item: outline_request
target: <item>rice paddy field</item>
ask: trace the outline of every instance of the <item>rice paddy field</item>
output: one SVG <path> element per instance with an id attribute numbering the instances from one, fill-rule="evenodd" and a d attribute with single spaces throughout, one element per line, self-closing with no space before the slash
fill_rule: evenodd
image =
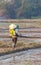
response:
<path id="1" fill-rule="evenodd" d="M 27 19 L 29 20 L 0 20 L 0 53 L 5 53 L 9 52 L 20 49 L 26 48 L 28 49 L 20 52 L 14 53 L 9 54 L 5 56 L 0 56 L 0 65 L 41 65 L 41 20 L 40 19 L 36 20 L 31 20 Z M 9 29 L 8 28 L 11 23 L 18 24 L 19 26 L 19 34 L 23 35 L 21 36 L 26 36 L 29 38 L 22 38 L 18 37 L 17 45 L 15 49 L 12 47 L 13 43 L 11 38 L 7 38 L 8 35 L 9 37 Z M 2 36 L 3 36 L 3 37 L 2 38 Z M 32 48 L 32 49 L 31 50 L 31 48 Z M 33 48 L 34 48 L 34 49 L 33 50 Z M 37 49 L 36 50 L 36 48 L 37 48 Z"/>

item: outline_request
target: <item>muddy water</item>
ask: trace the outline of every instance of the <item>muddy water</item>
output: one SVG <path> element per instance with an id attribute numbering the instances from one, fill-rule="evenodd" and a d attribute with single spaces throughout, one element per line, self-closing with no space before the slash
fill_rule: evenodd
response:
<path id="1" fill-rule="evenodd" d="M 32 49 L 24 51 L 17 53 L 12 54 L 8 56 L 9 55 L 5 56 L 8 57 L 4 59 L 3 57 L 0 57 L 1 59 L 0 60 L 0 64 L 3 65 L 41 65 L 41 48 L 37 49 Z M 11 58 L 8 58 L 9 57 Z M 3 59 L 2 60 L 2 58 L 3 58 Z"/>

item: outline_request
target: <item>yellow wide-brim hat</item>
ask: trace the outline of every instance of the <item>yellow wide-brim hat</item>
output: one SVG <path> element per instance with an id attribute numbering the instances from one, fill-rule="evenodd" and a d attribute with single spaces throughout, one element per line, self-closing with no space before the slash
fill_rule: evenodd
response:
<path id="1" fill-rule="evenodd" d="M 16 27 L 16 25 L 14 24 L 10 24 L 9 27 L 9 29 L 15 29 Z"/>

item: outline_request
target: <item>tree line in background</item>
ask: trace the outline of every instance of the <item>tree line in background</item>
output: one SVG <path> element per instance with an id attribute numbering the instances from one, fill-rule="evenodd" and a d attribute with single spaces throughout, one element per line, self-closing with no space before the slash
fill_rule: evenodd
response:
<path id="1" fill-rule="evenodd" d="M 0 10 L 2 6 L 4 9 L 4 16 L 7 16 L 8 18 L 15 19 L 28 19 L 37 18 L 41 18 L 41 0 L 13 0 L 10 2 L 5 3 L 5 2 L 1 4 L 0 5 L 1 5 L 0 8 Z"/>

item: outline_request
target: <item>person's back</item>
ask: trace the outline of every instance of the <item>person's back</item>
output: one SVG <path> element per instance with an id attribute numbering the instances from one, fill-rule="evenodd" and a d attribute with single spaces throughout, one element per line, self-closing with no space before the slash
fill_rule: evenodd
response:
<path id="1" fill-rule="evenodd" d="M 14 29 L 10 29 L 9 32 L 10 36 L 15 36 L 15 30 Z"/>
<path id="2" fill-rule="evenodd" d="M 15 34 L 15 28 L 16 28 L 15 24 L 10 24 L 9 27 L 9 32 L 10 36 L 16 35 Z"/>

